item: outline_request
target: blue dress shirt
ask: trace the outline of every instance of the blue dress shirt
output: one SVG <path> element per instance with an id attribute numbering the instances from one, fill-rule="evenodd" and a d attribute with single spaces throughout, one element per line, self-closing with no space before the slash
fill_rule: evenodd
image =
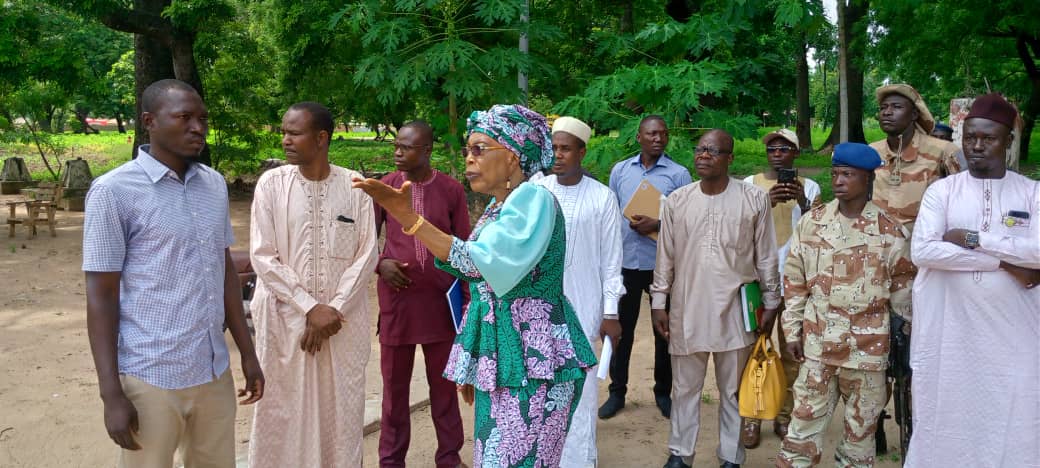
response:
<path id="1" fill-rule="evenodd" d="M 219 173 L 201 164 L 190 164 L 182 182 L 176 173 L 147 153 L 149 146 L 141 145 L 137 157 L 95 180 L 87 196 L 83 246 L 83 270 L 89 272 L 121 272 L 119 303 L 118 366 L 120 374 L 136 377 L 151 385 L 166 389 L 181 389 L 212 382 L 229 368 L 229 358 L 223 330 L 225 249 L 233 244 L 226 182 Z"/>
<path id="2" fill-rule="evenodd" d="M 654 165 L 648 169 L 641 162 L 639 153 L 632 157 L 618 162 L 613 167 L 610 175 L 609 187 L 616 194 L 622 212 L 644 179 L 648 181 L 666 197 L 676 189 L 692 182 L 692 177 L 687 169 L 674 161 L 666 154 L 662 154 Z M 623 237 L 623 258 L 622 267 L 626 269 L 643 270 L 653 270 L 655 266 L 657 242 L 649 237 L 640 234 L 629 227 L 628 223 L 623 223 L 622 231 Z"/>

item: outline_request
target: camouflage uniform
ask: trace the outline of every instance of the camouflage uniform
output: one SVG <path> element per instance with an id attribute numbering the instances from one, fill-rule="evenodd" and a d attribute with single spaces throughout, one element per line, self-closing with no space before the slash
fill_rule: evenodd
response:
<path id="1" fill-rule="evenodd" d="M 858 219 L 848 221 L 837 210 L 836 200 L 814 210 L 799 221 L 785 266 L 785 296 L 787 308 L 782 317 L 782 328 L 788 341 L 802 340 L 805 359 L 793 388 L 795 404 L 788 435 L 783 441 L 777 467 L 812 466 L 820 461 L 823 432 L 840 396 L 845 402 L 845 435 L 836 452 L 838 466 L 873 466 L 875 451 L 874 435 L 878 416 L 885 403 L 885 371 L 889 346 L 889 312 L 909 315 L 914 268 L 910 260 L 908 235 L 898 222 L 869 201 Z"/>
<path id="2" fill-rule="evenodd" d="M 886 139 L 869 144 L 880 154 L 884 165 L 875 170 L 876 178 L 873 185 L 873 202 L 901 223 L 911 232 L 926 189 L 931 183 L 948 175 L 956 174 L 961 168 L 956 156 L 959 150 L 953 143 L 930 136 L 917 126 L 910 144 L 900 155 L 890 149 Z"/>

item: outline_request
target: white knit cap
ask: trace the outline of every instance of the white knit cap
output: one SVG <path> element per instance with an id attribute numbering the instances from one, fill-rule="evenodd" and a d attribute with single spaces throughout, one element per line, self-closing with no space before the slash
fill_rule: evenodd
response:
<path id="1" fill-rule="evenodd" d="M 592 129 L 583 122 L 575 118 L 567 116 L 563 116 L 556 119 L 553 124 L 552 129 L 552 133 L 563 131 L 575 136 L 587 144 L 591 136 Z"/>

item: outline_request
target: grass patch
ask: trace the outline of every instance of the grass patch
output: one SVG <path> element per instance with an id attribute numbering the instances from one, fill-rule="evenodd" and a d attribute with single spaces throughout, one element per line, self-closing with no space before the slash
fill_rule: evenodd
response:
<path id="1" fill-rule="evenodd" d="M 95 135 L 86 135 L 66 133 L 54 135 L 54 139 L 65 151 L 58 156 L 61 161 L 73 159 L 79 157 L 89 161 L 92 173 L 95 177 L 108 171 L 129 160 L 131 154 L 132 142 L 127 142 L 128 134 L 120 134 L 116 132 L 105 132 Z M 15 156 L 23 158 L 29 171 L 35 180 L 51 180 L 52 177 L 34 145 L 14 142 L 0 144 L 0 158 Z M 56 162 L 51 158 L 51 163 Z"/>
<path id="2" fill-rule="evenodd" d="M 59 134 L 54 137 L 67 149 L 61 160 L 81 157 L 89 161 L 93 175 L 97 177 L 129 160 L 132 143 L 132 133 L 103 132 L 97 135 Z M 389 172 L 394 170 L 392 155 L 392 142 L 374 142 L 375 132 L 336 132 L 330 148 L 330 159 L 334 164 L 352 169 L 373 172 Z M 230 178 L 255 172 L 264 159 L 284 159 L 277 134 L 256 135 L 263 149 L 254 152 L 247 143 L 224 140 L 218 144 L 212 131 L 210 135 L 211 150 L 220 170 Z M 616 162 L 634 155 L 634 150 L 626 154 L 613 136 L 592 137 L 584 164 L 597 180 L 607 183 L 611 169 Z M 765 146 L 760 139 L 774 127 L 760 128 L 757 137 L 735 141 L 733 165 L 730 172 L 736 177 L 744 177 L 764 170 L 767 166 Z M 821 186 L 823 202 L 833 199 L 830 184 L 830 154 L 805 153 L 796 160 L 795 166 Z M 0 157 L 21 156 L 36 180 L 48 180 L 50 177 L 34 146 L 17 143 L 0 143 Z M 438 147 L 433 153 L 432 162 L 436 169 L 459 178 L 464 170 L 464 161 L 461 156 Z M 674 135 L 669 146 L 669 154 L 694 174 L 692 152 L 693 142 Z M 1031 136 L 1029 161 L 1020 168 L 1021 174 L 1040 180 L 1040 129 Z M 829 129 L 814 128 L 812 132 L 813 144 L 818 147 L 829 134 Z M 867 141 L 876 141 L 884 138 L 883 132 L 875 126 L 865 130 Z"/>

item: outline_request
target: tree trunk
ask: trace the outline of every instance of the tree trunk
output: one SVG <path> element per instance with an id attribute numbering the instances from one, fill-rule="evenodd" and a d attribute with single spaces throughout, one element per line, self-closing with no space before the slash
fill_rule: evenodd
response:
<path id="1" fill-rule="evenodd" d="M 133 0 L 132 10 L 114 12 L 99 19 L 112 29 L 134 33 L 135 59 L 135 109 L 137 116 L 135 120 L 135 131 L 132 157 L 136 157 L 138 146 L 148 143 L 149 139 L 141 118 L 141 95 L 146 88 L 153 83 L 162 79 L 177 78 L 193 86 L 200 95 L 204 97 L 204 91 L 193 54 L 195 36 L 193 32 L 175 30 L 168 20 L 163 17 L 163 11 L 170 5 L 172 0 Z M 208 144 L 200 154 L 199 161 L 205 164 L 210 164 L 210 152 Z M 163 18 L 160 22 L 155 18 Z"/>
<path id="2" fill-rule="evenodd" d="M 115 115 L 115 120 L 116 118 L 118 132 L 121 134 L 125 134 L 126 133 L 126 129 L 124 123 L 121 112 L 116 112 Z"/>
<path id="3" fill-rule="evenodd" d="M 622 15 L 619 22 L 619 31 L 621 34 L 632 32 L 634 28 L 633 13 L 634 6 L 632 0 L 622 1 L 621 9 L 622 7 Z"/>
<path id="4" fill-rule="evenodd" d="M 135 74 L 135 113 L 136 111 L 134 142 L 132 150 L 132 157 L 136 157 L 137 149 L 140 145 L 149 143 L 149 136 L 140 117 L 143 111 L 141 107 L 141 97 L 145 89 L 151 84 L 162 79 L 173 77 L 172 58 L 169 50 L 153 38 L 139 34 L 134 34 L 134 40 L 135 52 L 134 56 Z"/>
<path id="5" fill-rule="evenodd" d="M 797 102 L 796 107 L 796 133 L 799 139 L 800 147 L 810 151 L 813 147 L 812 143 L 811 124 L 810 93 L 809 89 L 810 85 L 809 72 L 806 54 L 808 49 L 805 40 L 805 33 L 803 28 L 801 50 L 798 56 L 796 66 L 796 98 Z"/>
<path id="6" fill-rule="evenodd" d="M 66 111 L 62 108 L 57 108 L 51 120 L 52 124 L 51 127 L 51 131 L 55 133 L 64 133 L 66 126 Z"/>
<path id="7" fill-rule="evenodd" d="M 1019 161 L 1028 161 L 1029 155 L 1029 145 L 1036 118 L 1040 115 L 1040 70 L 1033 55 L 1040 55 L 1040 40 L 1019 32 L 1016 41 L 1016 49 L 1023 64 L 1031 84 L 1029 96 L 1023 104 L 1021 111 L 1023 122 L 1023 130 L 1020 139 Z"/>
<path id="8" fill-rule="evenodd" d="M 97 130 L 88 124 L 87 119 L 89 115 L 89 110 L 81 108 L 77 108 L 73 110 L 76 118 L 80 125 L 80 127 L 77 131 L 77 133 L 82 133 L 86 135 L 92 134 L 96 134 L 101 133 Z"/>
<path id="9" fill-rule="evenodd" d="M 849 141 L 850 120 L 849 115 L 849 66 L 850 58 L 849 37 L 850 33 L 849 28 L 848 8 L 845 4 L 845 0 L 837 0 L 838 39 L 839 48 L 838 65 L 838 85 L 839 107 L 837 127 L 838 131 L 838 143 Z"/>
<path id="10" fill-rule="evenodd" d="M 863 51 L 866 39 L 866 18 L 868 2 L 864 0 L 848 0 L 849 4 L 845 6 L 845 0 L 838 0 L 837 4 L 839 61 L 839 70 L 838 83 L 839 87 L 837 119 L 827 140 L 821 148 L 822 152 L 841 142 L 857 142 L 866 143 L 862 125 L 863 115 L 863 71 L 862 67 Z"/>
<path id="11" fill-rule="evenodd" d="M 205 95 L 194 57 L 194 48 L 195 34 L 190 32 L 182 31 L 177 31 L 174 36 L 173 42 L 170 46 L 172 56 L 174 77 L 191 85 L 199 94 L 204 99 Z"/>
<path id="12" fill-rule="evenodd" d="M 55 107 L 50 107 L 43 110 L 43 118 L 39 119 L 38 126 L 41 131 L 47 133 L 53 133 L 53 121 L 56 111 Z"/>
<path id="13" fill-rule="evenodd" d="M 1040 111 L 1040 78 L 1032 78 L 1031 94 L 1024 103 L 1022 111 L 1023 126 L 1022 135 L 1018 137 L 1020 138 L 1019 161 L 1024 162 L 1029 160 L 1029 150 L 1031 135 L 1034 128 L 1036 119 Z"/>

